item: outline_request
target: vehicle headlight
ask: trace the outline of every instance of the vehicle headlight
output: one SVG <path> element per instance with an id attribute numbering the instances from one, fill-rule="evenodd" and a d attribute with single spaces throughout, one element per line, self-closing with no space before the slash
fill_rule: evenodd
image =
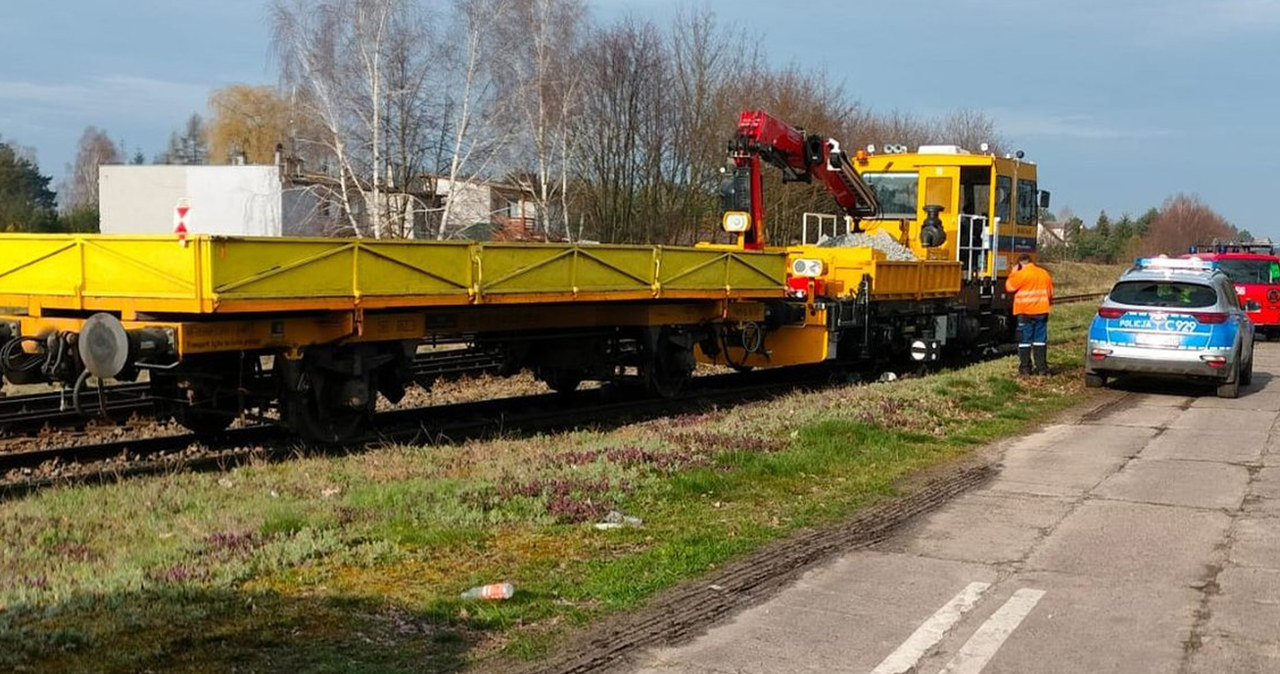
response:
<path id="1" fill-rule="evenodd" d="M 825 265 L 821 259 L 798 258 L 793 261 L 791 265 L 791 271 L 794 276 L 811 277 L 821 276 L 823 274 Z"/>
<path id="2" fill-rule="evenodd" d="M 746 232 L 750 228 L 751 220 L 749 213 L 740 211 L 727 211 L 723 214 L 722 221 L 722 227 L 726 232 L 739 233 Z"/>

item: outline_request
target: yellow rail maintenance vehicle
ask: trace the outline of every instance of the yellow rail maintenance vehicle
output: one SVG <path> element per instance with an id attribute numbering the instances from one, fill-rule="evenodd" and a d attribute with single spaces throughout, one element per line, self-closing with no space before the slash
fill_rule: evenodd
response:
<path id="1" fill-rule="evenodd" d="M 396 403 L 415 379 L 415 355 L 423 343 L 458 344 L 501 353 L 507 374 L 528 368 L 555 390 L 571 390 L 587 379 L 632 381 L 664 396 L 678 391 L 695 369 L 694 343 L 709 339 L 722 325 L 763 320 L 764 301 L 785 296 L 784 253 L 652 246 L 389 241 L 342 239 L 88 235 L 0 235 L 0 373 L 11 383 L 60 383 L 71 387 L 76 401 L 92 379 L 133 381 L 146 371 L 159 412 L 202 434 L 220 431 L 246 411 L 275 412 L 284 424 L 302 437 L 333 442 L 354 436 L 370 416 L 379 394 Z"/>
<path id="2" fill-rule="evenodd" d="M 749 250 L 785 250 L 788 261 L 788 301 L 771 303 L 767 323 L 701 346 L 700 359 L 742 368 L 828 362 L 870 368 L 892 361 L 934 362 L 989 352 L 1011 341 L 1016 326 L 1011 313 L 1013 298 L 1004 291 L 1004 281 L 1020 254 L 1035 255 L 1038 208 L 1048 206 L 1049 193 L 1038 190 L 1036 165 L 1021 158 L 968 153 L 954 146 L 924 146 L 915 154 L 898 145 L 877 154 L 872 147 L 849 156 L 836 141 L 792 127 L 761 111 L 743 113 L 730 153 L 736 169 L 723 188 L 725 230 L 738 233 L 738 248 Z M 767 246 L 760 173 L 765 162 L 782 169 L 784 181 L 822 182 L 844 213 L 829 220 L 833 226 L 806 233 L 800 244 L 777 248 Z"/>

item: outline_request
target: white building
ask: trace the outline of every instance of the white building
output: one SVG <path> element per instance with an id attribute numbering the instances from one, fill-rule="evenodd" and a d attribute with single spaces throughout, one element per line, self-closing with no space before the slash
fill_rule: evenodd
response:
<path id="1" fill-rule="evenodd" d="M 313 236 L 350 235 L 353 218 L 368 235 L 368 192 L 354 191 L 344 201 L 339 182 L 330 176 L 291 175 L 283 178 L 279 165 L 192 166 L 176 165 L 103 165 L 99 172 L 101 232 L 117 234 L 172 234 L 175 210 L 180 202 L 190 207 L 184 220 L 188 233 L 239 236 Z M 391 226 L 379 235 L 424 239 L 436 239 L 448 205 L 448 221 L 443 229 L 445 238 L 526 239 L 537 237 L 538 210 L 528 191 L 516 186 L 480 181 L 454 181 L 428 176 L 421 181 L 423 188 L 415 191 L 384 191 L 380 200 Z M 347 217 L 347 202 L 354 217 Z"/>
<path id="2" fill-rule="evenodd" d="M 279 168 L 275 166 L 247 166 L 103 165 L 99 171 L 99 190 L 101 232 L 117 234 L 166 234 L 174 232 L 174 211 L 182 199 L 190 208 L 184 221 L 189 233 L 264 236 L 294 234 L 283 220 L 282 193 Z"/>

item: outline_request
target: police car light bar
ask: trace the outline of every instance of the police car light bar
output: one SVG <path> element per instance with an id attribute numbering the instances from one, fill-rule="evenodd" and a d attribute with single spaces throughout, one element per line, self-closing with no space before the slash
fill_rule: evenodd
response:
<path id="1" fill-rule="evenodd" d="M 1183 259 L 1162 257 L 1155 258 L 1136 258 L 1135 267 L 1146 269 L 1183 270 L 1188 271 L 1209 271 L 1219 268 L 1218 262 L 1203 260 L 1195 257 Z"/>

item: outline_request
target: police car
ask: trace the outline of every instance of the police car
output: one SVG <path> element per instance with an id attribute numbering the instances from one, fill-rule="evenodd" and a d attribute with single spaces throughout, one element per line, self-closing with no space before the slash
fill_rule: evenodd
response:
<path id="1" fill-rule="evenodd" d="M 1123 273 L 1100 306 L 1090 327 L 1086 352 L 1085 381 L 1087 387 L 1103 387 L 1110 377 L 1131 374 L 1200 380 L 1215 383 L 1219 397 L 1236 398 L 1240 386 L 1249 384 L 1252 377 L 1254 328 L 1248 316 L 1253 300 L 1243 306 L 1231 282 L 1212 260 L 1158 258 L 1138 258 L 1134 267 Z"/>

